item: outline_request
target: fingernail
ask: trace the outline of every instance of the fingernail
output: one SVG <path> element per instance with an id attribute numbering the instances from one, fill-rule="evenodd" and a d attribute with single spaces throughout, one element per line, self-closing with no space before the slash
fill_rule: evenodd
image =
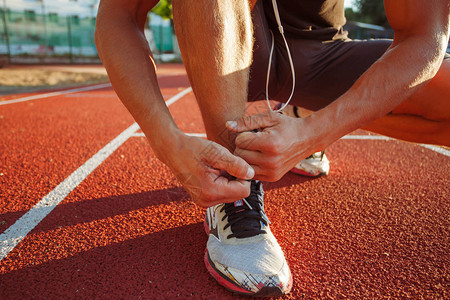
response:
<path id="1" fill-rule="evenodd" d="M 246 177 L 251 179 L 255 176 L 255 172 L 253 168 L 248 168 L 248 170 L 246 175 L 248 176 Z"/>
<path id="2" fill-rule="evenodd" d="M 235 121 L 227 121 L 227 123 L 228 127 L 232 128 L 236 128 L 237 126 L 237 122 Z"/>

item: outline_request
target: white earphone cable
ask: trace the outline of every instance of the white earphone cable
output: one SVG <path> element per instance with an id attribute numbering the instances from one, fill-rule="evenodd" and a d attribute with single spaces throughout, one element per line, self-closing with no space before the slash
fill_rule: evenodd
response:
<path id="1" fill-rule="evenodd" d="M 285 45 L 288 56 L 289 61 L 292 75 L 292 88 L 291 93 L 288 99 L 284 105 L 280 108 L 274 112 L 281 112 L 289 103 L 293 96 L 295 88 L 295 73 L 294 66 L 292 58 L 288 44 L 284 35 L 284 31 L 280 18 L 277 5 L 276 0 L 272 0 L 273 7 L 276 20 L 277 24 Z M 271 48 L 269 58 L 266 81 L 266 100 L 270 110 L 274 111 L 270 106 L 269 95 L 269 91 L 270 73 L 273 53 L 274 47 L 274 36 L 272 31 L 270 31 L 272 40 Z"/>

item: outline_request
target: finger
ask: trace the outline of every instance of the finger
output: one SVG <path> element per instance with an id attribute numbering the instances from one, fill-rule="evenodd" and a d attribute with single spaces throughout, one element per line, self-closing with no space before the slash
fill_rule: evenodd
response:
<path id="1" fill-rule="evenodd" d="M 255 175 L 253 179 L 256 180 L 264 180 L 260 178 L 264 177 L 264 179 L 267 175 L 266 176 L 266 171 L 261 167 L 257 165 L 251 165 L 252 167 L 255 171 Z"/>
<path id="2" fill-rule="evenodd" d="M 237 179 L 231 180 L 222 176 L 218 176 L 210 185 L 212 188 L 209 193 L 205 193 L 200 201 L 198 201 L 198 204 L 204 207 L 207 207 L 222 203 L 229 203 L 248 197 L 250 193 L 250 182 L 245 180 L 241 180 Z"/>
<path id="3" fill-rule="evenodd" d="M 218 151 L 216 156 L 205 157 L 206 161 L 212 168 L 225 171 L 229 174 L 239 179 L 249 180 L 253 178 L 255 172 L 247 162 L 243 159 L 230 153 L 227 149 L 223 148 Z"/>
<path id="4" fill-rule="evenodd" d="M 255 173 L 254 179 L 258 180 L 262 180 L 260 176 L 264 176 L 264 180 L 274 171 L 277 167 L 276 160 L 273 158 L 264 154 L 264 153 L 239 149 L 237 148 L 234 153 L 239 156 L 245 160 L 254 169 Z"/>
<path id="5" fill-rule="evenodd" d="M 230 130 L 236 132 L 241 132 L 254 130 L 269 127 L 275 125 L 277 122 L 277 114 L 269 111 L 264 113 L 248 116 L 244 116 L 234 121 L 230 121 L 226 122 L 226 127 Z"/>
<path id="6" fill-rule="evenodd" d="M 236 148 L 234 152 L 235 155 L 238 156 L 243 159 L 249 164 L 252 166 L 255 165 L 260 166 L 263 162 L 264 164 L 264 159 L 265 157 L 261 152 L 257 151 L 248 150 L 239 148 Z"/>
<path id="7" fill-rule="evenodd" d="M 237 179 L 231 180 L 224 177 L 220 177 L 215 181 L 218 194 L 222 195 L 221 199 L 221 203 L 226 202 L 232 202 L 248 197 L 250 193 L 250 182 L 245 180 L 241 180 Z"/>
<path id="8" fill-rule="evenodd" d="M 265 131 L 261 132 L 243 132 L 239 134 L 238 135 L 235 140 L 235 144 L 238 148 L 242 149 L 258 151 L 261 151 L 266 148 L 267 143 L 271 141 L 269 132 L 263 132 Z"/>

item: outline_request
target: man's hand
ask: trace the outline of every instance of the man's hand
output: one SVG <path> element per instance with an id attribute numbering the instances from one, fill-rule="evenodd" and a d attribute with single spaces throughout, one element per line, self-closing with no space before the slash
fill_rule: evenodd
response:
<path id="1" fill-rule="evenodd" d="M 183 136 L 178 144 L 180 146 L 170 150 L 160 158 L 172 171 L 197 204 L 203 207 L 209 207 L 221 203 L 232 202 L 247 197 L 250 193 L 250 183 L 248 180 L 253 178 L 255 172 L 243 159 L 231 154 L 229 150 L 214 142 L 203 139 L 197 137 Z"/>
<path id="2" fill-rule="evenodd" d="M 299 133 L 305 120 L 288 117 L 275 112 L 267 111 L 266 113 L 243 117 L 235 121 L 229 121 L 226 125 L 229 130 L 239 133 L 235 141 L 236 148 L 234 153 L 243 159 L 252 166 L 256 173 L 255 179 L 270 181 L 277 181 L 301 160 L 316 151 L 310 146 L 314 144 Z"/>

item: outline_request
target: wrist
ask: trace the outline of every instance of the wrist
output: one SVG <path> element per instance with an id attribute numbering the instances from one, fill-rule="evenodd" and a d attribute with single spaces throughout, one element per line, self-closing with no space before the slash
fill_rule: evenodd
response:
<path id="1" fill-rule="evenodd" d="M 149 133 L 146 132 L 146 136 L 153 151 L 158 159 L 167 164 L 169 160 L 173 153 L 179 151 L 184 144 L 184 140 L 187 136 L 174 124 L 173 126 L 169 126 L 161 130 L 156 130 L 154 129 Z"/>
<path id="2" fill-rule="evenodd" d="M 298 125 L 297 130 L 299 143 L 303 146 L 304 148 L 306 144 L 307 149 L 302 149 L 309 154 L 319 151 L 321 151 L 331 143 L 330 141 L 328 144 L 326 133 L 332 130 L 327 123 L 323 123 L 317 113 L 313 113 L 307 117 L 298 119 L 296 120 Z"/>

